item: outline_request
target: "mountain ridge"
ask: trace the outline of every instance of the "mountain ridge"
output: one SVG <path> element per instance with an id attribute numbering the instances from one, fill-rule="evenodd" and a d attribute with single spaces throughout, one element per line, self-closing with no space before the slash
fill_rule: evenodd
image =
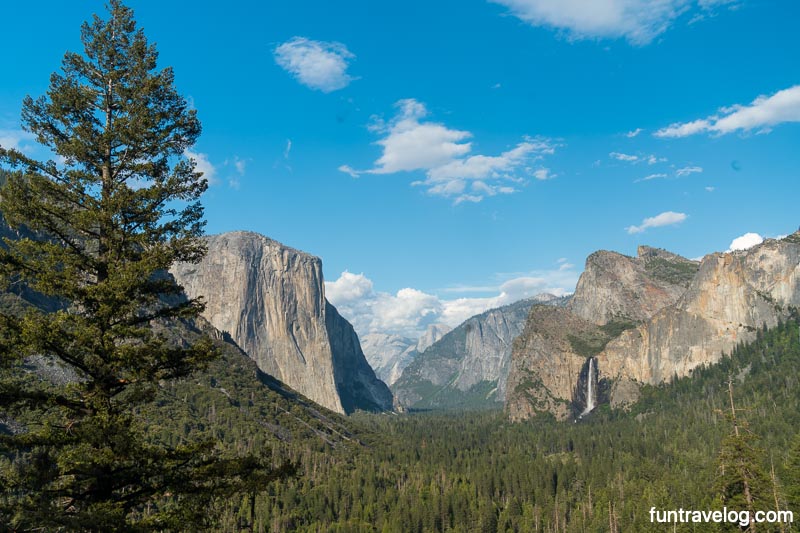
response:
<path id="1" fill-rule="evenodd" d="M 613 406 L 624 407 L 635 401 L 642 384 L 657 384 L 689 374 L 697 366 L 716 363 L 739 343 L 752 340 L 758 327 L 772 327 L 787 316 L 791 308 L 800 305 L 800 236 L 800 231 L 781 240 L 770 239 L 745 251 L 708 254 L 699 263 L 662 250 L 642 246 L 636 259 L 606 251 L 591 253 L 572 299 L 557 319 L 542 321 L 541 312 L 534 309 L 514 347 L 509 383 L 513 390 L 504 407 L 512 420 L 523 420 L 548 411 L 562 419 L 583 408 L 575 403 L 576 377 L 591 356 L 595 358 L 601 388 Z"/>

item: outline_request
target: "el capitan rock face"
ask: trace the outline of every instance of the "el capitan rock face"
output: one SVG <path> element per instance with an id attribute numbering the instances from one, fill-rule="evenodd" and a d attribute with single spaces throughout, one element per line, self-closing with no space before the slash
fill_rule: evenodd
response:
<path id="1" fill-rule="evenodd" d="M 715 363 L 738 343 L 753 340 L 759 327 L 772 326 L 788 314 L 789 307 L 800 307 L 800 232 L 779 241 L 769 240 L 746 251 L 707 255 L 700 264 L 660 250 L 640 246 L 638 258 L 628 258 L 612 252 L 599 252 L 591 255 L 569 307 L 558 317 L 544 316 L 545 310 L 533 308 L 523 333 L 514 345 L 506 409 L 514 420 L 523 420 L 546 410 L 563 419 L 575 411 L 576 372 L 585 367 L 588 357 L 594 356 L 600 384 L 613 406 L 621 406 L 637 399 L 640 384 L 657 384 L 689 373 L 699 365 Z"/>
<path id="2" fill-rule="evenodd" d="M 386 385 L 376 378 L 363 355 L 357 337 L 351 327 L 325 299 L 321 261 L 316 257 L 285 246 L 264 236 L 249 232 L 232 232 L 206 237 L 208 252 L 199 264 L 176 264 L 171 271 L 190 297 L 202 296 L 207 304 L 203 315 L 214 327 L 227 333 L 257 364 L 261 370 L 279 379 L 315 402 L 337 412 L 350 412 L 357 408 L 373 410 L 391 409 L 392 396 Z"/>

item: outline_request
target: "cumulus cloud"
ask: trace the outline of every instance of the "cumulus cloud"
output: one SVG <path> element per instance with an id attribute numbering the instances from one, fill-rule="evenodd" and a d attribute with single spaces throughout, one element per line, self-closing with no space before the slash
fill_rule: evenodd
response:
<path id="1" fill-rule="evenodd" d="M 336 281 L 330 282 L 325 282 L 326 295 L 329 301 L 333 302 L 337 305 L 343 305 L 361 299 L 365 296 L 372 293 L 373 289 L 373 282 L 361 274 L 353 274 L 345 270 Z"/>
<path id="2" fill-rule="evenodd" d="M 700 12 L 707 14 L 714 8 L 730 2 L 729 0 L 602 0 L 491 0 L 508 8 L 513 15 L 534 26 L 544 26 L 566 31 L 572 39 L 605 38 L 624 38 L 634 45 L 645 45 L 667 30 L 680 15 L 698 6 Z"/>
<path id="3" fill-rule="evenodd" d="M 470 317 L 488 310 L 543 293 L 566 295 L 574 289 L 578 275 L 571 264 L 564 262 L 558 269 L 512 275 L 502 283 L 477 287 L 461 286 L 442 289 L 441 293 L 489 293 L 490 296 L 445 298 L 412 288 L 403 288 L 393 294 L 374 290 L 372 281 L 363 274 L 355 274 L 344 271 L 337 280 L 325 283 L 326 297 L 354 326 L 360 336 L 370 333 L 390 333 L 413 337 L 419 336 L 429 324 L 442 323 L 455 327 Z"/>
<path id="4" fill-rule="evenodd" d="M 639 226 L 632 225 L 626 228 L 627 232 L 631 234 L 641 233 L 650 228 L 660 227 L 677 224 L 682 222 L 688 218 L 687 214 L 668 211 L 659 214 L 653 217 L 645 218 Z"/>
<path id="5" fill-rule="evenodd" d="M 684 123 L 676 123 L 656 131 L 653 135 L 663 138 L 675 138 L 684 137 L 700 133 L 722 135 L 738 131 L 747 132 L 755 130 L 759 133 L 767 133 L 775 126 L 783 123 L 800 122 L 800 85 L 796 85 L 769 96 L 761 95 L 748 105 L 737 105 L 720 109 L 718 113 L 709 117 Z"/>
<path id="6" fill-rule="evenodd" d="M 734 239 L 733 239 L 727 251 L 729 252 L 739 250 L 746 250 L 763 242 L 764 238 L 757 233 L 750 232 Z"/>
<path id="7" fill-rule="evenodd" d="M 382 154 L 371 169 L 359 172 L 348 165 L 340 165 L 339 170 L 354 177 L 363 174 L 391 174 L 399 172 L 424 171 L 427 178 L 411 183 L 417 186 L 424 186 L 429 194 L 450 198 L 457 204 L 464 202 L 479 202 L 486 197 L 517 192 L 517 185 L 523 183 L 528 175 L 540 180 L 554 177 L 546 168 L 531 168 L 534 163 L 555 151 L 556 144 L 545 138 L 526 138 L 511 149 L 494 156 L 472 154 L 471 132 L 453 129 L 442 124 L 425 120 L 429 112 L 423 104 L 413 99 L 406 99 L 396 102 L 397 114 L 390 122 L 374 119 L 369 129 L 383 136 L 375 143 L 382 148 Z"/>
<path id="8" fill-rule="evenodd" d="M 637 128 L 633 130 L 626 133 L 626 137 L 631 138 L 633 138 L 639 135 L 644 130 L 641 128 Z"/>
<path id="9" fill-rule="evenodd" d="M 369 172 L 376 174 L 387 174 L 403 171 L 410 171 L 422 169 L 435 169 L 453 162 L 459 157 L 468 154 L 471 150 L 471 143 L 463 141 L 471 136 L 470 132 L 451 129 L 441 124 L 421 121 L 427 114 L 426 108 L 416 100 L 408 99 L 397 102 L 399 113 L 391 125 L 385 128 L 386 136 L 377 142 L 383 149 L 383 153 L 376 163 L 376 167 Z"/>
<path id="10" fill-rule="evenodd" d="M 202 172 L 204 178 L 208 181 L 209 185 L 216 185 L 218 182 L 216 175 L 217 171 L 215 166 L 210 161 L 207 154 L 185 150 L 184 152 L 184 156 L 195 161 L 195 172 Z"/>
<path id="11" fill-rule="evenodd" d="M 344 88 L 355 79 L 346 73 L 350 62 L 355 57 L 343 44 L 334 42 L 315 41 L 302 37 L 295 37 L 275 48 L 274 56 L 278 65 L 291 74 L 302 84 L 312 89 L 327 93 Z"/>

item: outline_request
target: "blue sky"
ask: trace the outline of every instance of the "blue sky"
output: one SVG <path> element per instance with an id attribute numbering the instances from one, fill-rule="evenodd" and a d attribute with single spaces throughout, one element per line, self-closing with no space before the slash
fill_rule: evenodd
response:
<path id="1" fill-rule="evenodd" d="M 797 230 L 800 144 L 800 41 L 796 38 L 800 7 L 795 1 L 730 0 L 496 0 L 377 2 L 373 0 L 197 3 L 131 1 L 137 20 L 158 47 L 161 65 L 174 67 L 178 88 L 195 106 L 205 129 L 192 154 L 213 182 L 205 201 L 209 233 L 241 229 L 256 231 L 323 258 L 329 297 L 361 332 L 388 331 L 412 335 L 427 323 L 441 321 L 453 324 L 475 312 L 545 290 L 571 292 L 588 253 L 603 248 L 634 255 L 638 244 L 660 246 L 692 258 L 728 249 L 733 239 L 750 232 L 771 238 Z M 22 97 L 42 95 L 65 50 L 80 51 L 79 26 L 94 13 L 104 13 L 102 1 L 40 2 L 32 15 L 28 4 L 5 5 L 0 45 L 7 52 L 0 92 L 0 144 L 35 150 L 18 125 Z"/>

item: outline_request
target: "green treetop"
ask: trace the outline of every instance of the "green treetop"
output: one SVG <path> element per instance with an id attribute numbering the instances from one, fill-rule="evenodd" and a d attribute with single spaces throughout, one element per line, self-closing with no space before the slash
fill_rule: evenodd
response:
<path id="1" fill-rule="evenodd" d="M 207 442 L 168 447 L 147 435 L 145 424 L 137 415 L 137 407 L 153 399 L 161 381 L 185 376 L 217 356 L 210 339 L 196 333 L 188 343 L 174 332 L 187 329 L 202 310 L 202 302 L 186 299 L 166 271 L 177 261 L 197 262 L 203 255 L 203 210 L 198 201 L 208 184 L 183 155 L 202 131 L 195 113 L 174 87 L 172 70 L 156 68 L 157 52 L 134 22 L 132 11 L 117 0 L 110 0 L 108 20 L 96 17 L 82 26 L 83 54 L 66 53 L 60 72 L 52 74 L 46 97 L 24 99 L 21 124 L 59 160 L 42 162 L 18 151 L 0 147 L 0 163 L 10 169 L 0 203 L 7 224 L 19 230 L 15 239 L 6 238 L 0 254 L 0 277 L 9 288 L 22 286 L 52 302 L 55 312 L 46 312 L 35 306 L 0 314 L 0 419 L 10 417 L 23 429 L 0 431 L 0 521 L 20 530 L 32 528 L 82 530 L 190 528 L 203 519 L 203 507 L 216 492 L 253 484 L 253 479 L 244 480 L 241 468 L 270 478 L 273 474 L 251 458 L 222 461 Z M 35 376 L 22 365 L 31 356 L 44 356 L 70 368 L 76 378 L 61 387 Z"/>

